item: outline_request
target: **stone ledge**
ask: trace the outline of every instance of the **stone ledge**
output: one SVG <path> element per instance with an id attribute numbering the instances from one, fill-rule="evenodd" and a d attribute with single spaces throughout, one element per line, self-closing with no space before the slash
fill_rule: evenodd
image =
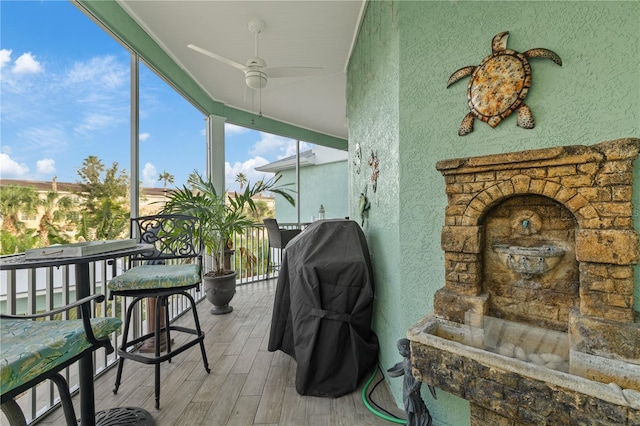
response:
<path id="1" fill-rule="evenodd" d="M 582 315 L 574 311 L 569 318 L 570 343 L 573 350 L 589 354 L 634 364 L 640 369 L 640 318 L 636 314 L 636 321 L 628 323 L 622 323 L 615 321 L 610 321 L 599 318 Z M 640 373 L 636 378 L 638 388 L 640 392 Z"/>
<path id="2" fill-rule="evenodd" d="M 595 424 L 611 426 L 616 425 L 634 425 L 640 418 L 640 402 L 632 398 L 630 402 L 622 389 L 569 374 L 551 370 L 436 336 L 432 334 L 443 320 L 428 315 L 409 330 L 407 336 L 411 342 L 413 371 L 416 378 L 422 382 L 435 386 L 494 412 L 520 425 L 538 425 L 543 420 L 557 419 L 557 424 L 570 425 Z M 632 396 L 640 394 L 637 390 Z M 461 324 L 454 324 L 459 329 Z"/>
<path id="3" fill-rule="evenodd" d="M 548 165 L 581 165 L 592 162 L 599 163 L 606 159 L 608 161 L 618 161 L 637 157 L 640 147 L 640 138 L 624 138 L 605 142 L 590 146 L 580 145 L 564 146 L 499 154 L 495 154 L 476 157 L 450 159 L 438 161 L 436 167 L 443 175 L 476 173 L 491 170 L 502 170 L 528 168 L 528 163 L 532 163 L 539 167 L 544 167 Z"/>

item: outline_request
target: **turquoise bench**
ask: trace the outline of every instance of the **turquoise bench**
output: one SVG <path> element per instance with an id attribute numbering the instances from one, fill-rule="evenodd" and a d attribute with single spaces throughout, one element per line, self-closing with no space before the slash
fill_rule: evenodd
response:
<path id="1" fill-rule="evenodd" d="M 58 387 L 67 425 L 77 424 L 77 420 L 66 380 L 59 372 L 89 353 L 104 346 L 108 354 L 115 351 L 110 342 L 110 335 L 120 328 L 122 321 L 118 318 L 109 317 L 97 318 L 90 318 L 91 301 L 101 302 L 105 299 L 104 295 L 94 295 L 55 310 L 39 314 L 24 316 L 0 315 L 0 377 L 1 407 L 11 426 L 26 426 L 26 419 L 15 399 L 20 394 L 47 379 L 51 379 Z M 64 312 L 77 307 L 81 311 L 81 319 L 69 320 L 36 321 L 35 319 L 48 317 L 55 314 Z"/>

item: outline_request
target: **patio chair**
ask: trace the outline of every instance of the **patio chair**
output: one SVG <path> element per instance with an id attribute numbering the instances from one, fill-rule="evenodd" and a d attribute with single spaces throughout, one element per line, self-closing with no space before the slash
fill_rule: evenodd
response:
<path id="1" fill-rule="evenodd" d="M 272 265 L 271 256 L 271 249 L 280 249 L 280 264 L 282 261 L 282 253 L 289 241 L 302 232 L 298 229 L 288 229 L 280 228 L 276 219 L 270 218 L 263 219 L 263 223 L 267 231 L 269 245 L 267 265 L 267 270 L 272 270 L 277 269 Z"/>
<path id="2" fill-rule="evenodd" d="M 0 370 L 1 407 L 11 426 L 22 426 L 27 424 L 23 413 L 15 398 L 46 379 L 52 380 L 58 389 L 65 418 L 66 425 L 78 425 L 66 378 L 59 372 L 90 353 L 104 347 L 108 355 L 115 350 L 110 342 L 110 335 L 120 328 L 122 321 L 118 318 L 111 317 L 91 318 L 91 301 L 101 302 L 105 300 L 105 295 L 92 295 L 58 309 L 33 315 L 0 315 L 0 339 L 2 343 L 0 350 L 0 357 L 3 361 Z M 40 321 L 36 320 L 65 312 L 79 306 L 81 319 Z"/>
<path id="3" fill-rule="evenodd" d="M 197 218 L 190 216 L 172 214 L 147 216 L 131 219 L 131 236 L 140 242 L 154 245 L 155 249 L 129 258 L 133 267 L 108 282 L 109 298 L 116 296 L 133 297 L 133 302 L 127 307 L 122 342 L 117 352 L 120 357 L 117 371 L 114 394 L 118 391 L 121 381 L 124 363 L 127 359 L 155 366 L 155 407 L 159 410 L 160 386 L 160 364 L 171 359 L 191 347 L 199 344 L 206 373 L 210 372 L 203 341 L 205 336 L 201 329 L 194 298 L 187 292 L 192 289 L 199 289 L 201 281 L 202 251 L 199 222 Z M 146 316 L 155 315 L 155 330 L 128 341 L 134 307 L 145 298 L 156 298 L 155 312 L 148 312 Z M 169 306 L 171 296 L 182 296 L 188 300 L 194 321 L 194 329 L 169 324 Z M 178 347 L 172 347 L 171 330 L 196 336 L 189 339 Z M 138 345 L 150 338 L 154 338 L 154 353 L 147 355 L 135 351 Z M 161 342 L 162 332 L 166 338 L 166 353 L 161 354 Z"/>

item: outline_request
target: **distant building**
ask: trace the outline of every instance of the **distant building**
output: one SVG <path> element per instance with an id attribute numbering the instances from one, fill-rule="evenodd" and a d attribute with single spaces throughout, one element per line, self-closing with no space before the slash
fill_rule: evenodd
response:
<path id="1" fill-rule="evenodd" d="M 43 200 L 48 192 L 58 192 L 58 198 L 69 197 L 74 201 L 78 200 L 77 193 L 81 192 L 81 187 L 78 183 L 58 182 L 56 178 L 51 181 L 36 181 L 28 180 L 0 179 L 0 187 L 11 186 L 34 187 Z M 157 213 L 164 205 L 167 193 L 171 191 L 160 188 L 141 188 L 140 211 L 140 215 L 147 215 Z M 18 219 L 28 228 L 37 229 L 44 211 L 44 207 L 39 207 L 36 213 L 32 214 L 20 212 Z M 66 230 L 69 235 L 73 236 L 72 230 Z M 80 203 L 74 202 L 75 206 Z"/>
<path id="2" fill-rule="evenodd" d="M 40 181 L 5 179 L 0 179 L 0 187 L 9 186 L 34 187 L 43 200 L 48 192 L 58 192 L 58 198 L 67 197 L 71 197 L 75 205 L 79 205 L 77 193 L 81 192 L 81 185 L 76 183 L 58 182 L 55 177 L 52 181 Z M 168 196 L 172 190 L 168 189 L 152 187 L 142 187 L 140 193 L 139 212 L 141 216 L 156 214 L 163 208 Z M 37 212 L 33 214 L 29 214 L 21 212 L 17 218 L 28 228 L 33 229 L 37 229 L 44 211 L 44 207 L 39 207 Z M 271 211 L 275 210 L 275 201 L 273 197 L 259 194 L 251 198 L 256 202 L 260 201 L 265 203 L 267 209 Z M 73 230 L 65 230 L 71 238 L 74 234 Z M 234 195 L 230 191 L 227 195 Z M 0 217 L 0 224 L 2 221 L 2 217 Z"/>
<path id="3" fill-rule="evenodd" d="M 318 219 L 320 207 L 323 206 L 326 219 L 348 217 L 348 152 L 320 146 L 315 146 L 311 149 L 299 153 L 300 171 L 300 222 L 305 223 Z M 256 168 L 257 171 L 276 173 L 282 176 L 279 184 L 290 184 L 289 188 L 296 190 L 296 156 L 294 155 Z M 281 197 L 275 195 L 275 210 L 277 220 L 281 223 L 298 223 L 297 206 L 292 206 Z M 294 193 L 294 198 L 298 197 Z"/>
<path id="4" fill-rule="evenodd" d="M 266 209 L 270 211 L 274 211 L 276 203 L 274 196 L 268 196 L 262 193 L 257 194 L 250 198 L 256 203 L 260 203 L 260 202 L 264 203 Z M 227 197 L 231 196 L 232 197 L 237 193 L 235 192 L 229 191 L 226 193 Z"/>

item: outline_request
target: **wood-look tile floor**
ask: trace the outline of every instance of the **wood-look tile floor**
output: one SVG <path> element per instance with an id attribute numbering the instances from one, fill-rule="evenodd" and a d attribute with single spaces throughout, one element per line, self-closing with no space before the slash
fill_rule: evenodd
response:
<path id="1" fill-rule="evenodd" d="M 214 316 L 209 313 L 211 305 L 206 300 L 198 305 L 198 312 L 205 335 L 205 344 L 211 372 L 206 375 L 198 346 L 191 348 L 161 367 L 161 383 L 160 410 L 154 408 L 153 367 L 130 361 L 125 361 L 123 381 L 116 396 L 112 393 L 115 377 L 115 368 L 95 380 L 96 411 L 119 406 L 131 406 L 142 407 L 151 413 L 157 426 L 226 425 L 387 425 L 394 424 L 371 413 L 362 402 L 361 389 L 340 398 L 323 398 L 298 395 L 295 389 L 296 362 L 282 351 L 268 352 L 267 348 L 276 282 L 272 280 L 240 286 L 231 304 L 235 310 L 230 314 Z M 398 417 L 402 417 L 404 412 L 398 409 L 390 395 L 387 385 L 383 382 L 375 390 L 373 397 L 377 403 Z M 50 426 L 61 426 L 65 424 L 62 410 L 58 409 L 38 424 Z M 177 321 L 182 324 L 193 323 L 190 314 Z M 74 396 L 74 403 L 78 405 L 78 397 Z"/>

